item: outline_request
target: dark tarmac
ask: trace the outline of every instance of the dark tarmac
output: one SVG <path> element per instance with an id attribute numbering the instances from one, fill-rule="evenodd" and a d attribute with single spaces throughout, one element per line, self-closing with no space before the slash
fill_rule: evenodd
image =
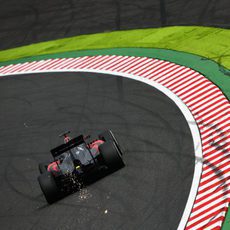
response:
<path id="1" fill-rule="evenodd" d="M 95 229 L 106 230 L 110 229 L 135 230 L 145 229 L 154 230 L 176 229 L 180 221 L 189 193 L 193 175 L 194 165 L 194 154 L 192 138 L 188 125 L 182 114 L 173 101 L 157 90 L 145 84 L 135 81 L 118 77 L 92 73 L 45 73 L 29 75 L 3 77 L 0 81 L 0 167 L 0 201 L 1 205 L 0 214 L 1 229 L 33 230 L 38 229 L 73 229 L 84 230 Z M 112 129 L 125 152 L 124 157 L 126 167 L 94 183 L 80 191 L 67 197 L 52 205 L 47 205 L 37 181 L 38 171 L 38 163 L 52 158 L 48 150 L 63 142 L 57 135 L 70 128 L 73 136 L 83 133 L 88 134 L 106 129 Z"/>
<path id="2" fill-rule="evenodd" d="M 85 34 L 89 34 L 119 30 L 123 30 L 178 25 L 190 25 L 213 26 L 217 27 L 230 28 L 230 0 L 215 1 L 211 0 L 153 0 L 65 0 L 19 0 L 11 0 L 5 1 L 2 0 L 0 10 L 0 50 L 26 45 L 39 42 Z"/>

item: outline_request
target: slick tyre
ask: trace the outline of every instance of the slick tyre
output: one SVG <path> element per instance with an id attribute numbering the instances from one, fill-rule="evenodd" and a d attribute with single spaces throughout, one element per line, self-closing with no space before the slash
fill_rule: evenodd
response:
<path id="1" fill-rule="evenodd" d="M 119 150 L 118 149 L 114 141 L 108 140 L 110 141 L 107 141 L 101 145 L 99 147 L 100 152 L 103 160 L 105 164 L 109 169 L 114 170 L 118 169 L 124 166 L 125 165 L 123 161 L 122 157 Z"/>
<path id="2" fill-rule="evenodd" d="M 38 167 L 39 169 L 40 174 L 42 174 L 46 172 L 47 172 L 47 166 L 49 166 L 45 163 L 39 163 Z"/>
<path id="3" fill-rule="evenodd" d="M 60 190 L 58 188 L 54 178 L 51 172 L 45 172 L 38 177 L 38 181 L 42 191 L 48 203 L 51 204 L 55 202 L 61 198 L 60 194 Z"/>
<path id="4" fill-rule="evenodd" d="M 115 143 L 117 148 L 121 155 L 123 155 L 123 152 L 119 144 L 112 131 L 111 130 L 107 130 L 105 131 L 99 135 L 99 138 L 105 141 L 113 141 Z"/>

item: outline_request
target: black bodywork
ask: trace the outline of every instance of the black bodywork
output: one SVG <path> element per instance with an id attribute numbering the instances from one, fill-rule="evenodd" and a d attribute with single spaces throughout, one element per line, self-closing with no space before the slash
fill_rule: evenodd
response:
<path id="1" fill-rule="evenodd" d="M 41 174 L 38 178 L 39 183 L 42 190 L 48 203 L 52 203 L 59 199 L 67 194 L 77 191 L 84 185 L 102 176 L 112 172 L 124 166 L 124 163 L 122 157 L 123 154 L 121 148 L 111 130 L 108 130 L 99 135 L 83 137 L 83 134 L 72 139 L 65 134 L 63 136 L 69 140 L 65 143 L 51 150 L 54 161 L 44 164 L 39 164 L 39 169 Z M 55 165 L 54 171 L 51 166 L 49 165 Z M 96 148 L 92 147 L 96 144 Z"/>
<path id="2" fill-rule="evenodd" d="M 59 171 L 54 173 L 55 180 L 63 192 L 69 192 L 75 189 L 79 189 L 79 186 L 82 186 L 83 183 L 94 176 L 94 174 L 107 169 L 99 152 L 93 154 L 92 151 L 89 147 L 90 142 L 89 139 L 91 137 L 85 138 L 81 135 L 72 139 L 67 143 L 59 146 L 51 150 L 51 153 L 55 161 L 59 161 L 58 168 L 59 166 Z"/>

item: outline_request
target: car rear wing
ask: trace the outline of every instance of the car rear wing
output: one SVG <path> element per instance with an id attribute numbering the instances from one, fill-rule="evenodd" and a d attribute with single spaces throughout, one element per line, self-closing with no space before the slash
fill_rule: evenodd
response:
<path id="1" fill-rule="evenodd" d="M 63 153 L 66 152 L 71 149 L 85 142 L 84 139 L 83 135 L 81 135 L 72 139 L 67 143 L 61 145 L 51 150 L 51 153 L 54 158 L 58 157 L 59 156 Z"/>

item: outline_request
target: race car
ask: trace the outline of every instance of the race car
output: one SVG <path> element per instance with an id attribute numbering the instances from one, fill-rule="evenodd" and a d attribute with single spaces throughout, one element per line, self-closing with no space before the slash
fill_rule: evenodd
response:
<path id="1" fill-rule="evenodd" d="M 38 181 L 42 191 L 48 203 L 51 204 L 67 195 L 80 189 L 88 179 L 102 173 L 106 175 L 119 169 L 125 166 L 124 162 L 122 158 L 123 153 L 120 146 L 111 130 L 107 130 L 100 134 L 93 136 L 85 136 L 81 135 L 74 138 L 68 137 L 69 131 L 63 133 L 58 136 L 64 137 L 64 144 L 61 145 L 51 150 L 54 161 L 47 163 L 40 163 L 39 166 L 40 175 L 38 177 Z"/>

